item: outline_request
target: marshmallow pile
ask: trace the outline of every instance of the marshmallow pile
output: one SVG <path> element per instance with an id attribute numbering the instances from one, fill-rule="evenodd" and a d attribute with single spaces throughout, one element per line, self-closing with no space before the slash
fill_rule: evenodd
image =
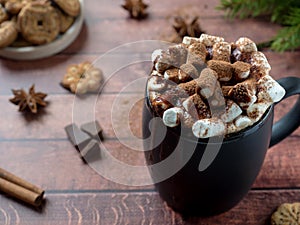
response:
<path id="1" fill-rule="evenodd" d="M 157 115 L 163 118 L 164 124 L 169 127 L 175 127 L 179 125 L 186 127 L 191 128 L 194 135 L 199 138 L 207 138 L 215 136 L 232 134 L 240 131 L 250 126 L 259 121 L 268 108 L 275 102 L 281 101 L 285 94 L 285 90 L 268 74 L 271 68 L 264 54 L 258 51 L 255 43 L 249 39 L 244 37 L 239 38 L 235 43 L 229 43 L 224 41 L 225 38 L 202 34 L 200 38 L 184 37 L 183 43 L 171 46 L 166 50 L 155 50 L 152 55 L 153 68 L 147 83 L 147 87 L 148 95 L 152 108 Z"/>

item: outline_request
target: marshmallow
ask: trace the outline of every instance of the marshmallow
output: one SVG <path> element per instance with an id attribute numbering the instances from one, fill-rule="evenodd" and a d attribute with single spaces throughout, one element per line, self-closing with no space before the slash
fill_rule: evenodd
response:
<path id="1" fill-rule="evenodd" d="M 226 85 L 222 86 L 222 93 L 224 97 L 229 97 L 229 94 L 230 92 L 233 88 L 233 86 L 224 86 Z"/>
<path id="2" fill-rule="evenodd" d="M 174 127 L 179 125 L 180 123 L 181 117 L 182 117 L 184 112 L 183 111 L 182 109 L 177 107 L 173 107 L 166 110 L 163 114 L 163 121 L 166 126 L 170 127 Z"/>
<path id="3" fill-rule="evenodd" d="M 219 82 L 220 81 L 230 81 L 232 77 L 233 69 L 231 63 L 219 60 L 211 60 L 207 62 L 208 68 L 209 68 L 213 70 L 217 73 Z"/>
<path id="4" fill-rule="evenodd" d="M 192 101 L 192 96 L 188 97 L 186 100 L 185 99 L 182 103 L 183 108 L 187 111 L 189 111 L 192 106 L 194 106 L 193 99 Z"/>
<path id="5" fill-rule="evenodd" d="M 257 94 L 259 103 L 260 102 L 264 102 L 267 101 L 276 102 L 280 101 L 285 95 L 286 92 L 284 88 L 275 81 L 271 76 L 267 75 L 263 77 L 258 81 L 258 87 L 259 93 Z"/>
<path id="6" fill-rule="evenodd" d="M 155 91 L 150 91 L 149 89 L 148 94 L 148 95 L 150 102 L 154 101 L 154 99 L 156 99 L 160 94 L 159 93 Z"/>
<path id="7" fill-rule="evenodd" d="M 199 119 L 209 118 L 210 116 L 210 112 L 209 108 L 201 98 L 198 94 L 194 94 L 185 100 L 182 104 L 182 105 L 187 112 L 194 118 Z"/>
<path id="8" fill-rule="evenodd" d="M 166 99 L 166 96 L 159 95 L 161 96 L 158 96 L 154 99 L 153 100 L 151 103 L 154 110 L 159 116 L 162 116 L 165 110 L 169 109 L 170 108 L 174 106 L 167 100 L 169 99 Z"/>
<path id="9" fill-rule="evenodd" d="M 251 40 L 250 39 L 245 37 L 242 37 L 238 39 L 235 44 L 236 44 L 240 51 L 243 53 L 245 52 L 246 53 L 257 52 L 257 47 L 255 43 Z"/>
<path id="10" fill-rule="evenodd" d="M 251 59 L 250 61 L 251 65 L 265 70 L 267 74 L 271 69 L 271 67 L 267 59 L 263 53 L 261 52 L 253 52 L 251 55 Z"/>
<path id="11" fill-rule="evenodd" d="M 179 73 L 179 69 L 177 68 L 173 68 L 166 70 L 164 73 L 164 78 L 167 80 L 174 81 L 172 82 L 178 83 L 180 82 Z"/>
<path id="12" fill-rule="evenodd" d="M 245 128 L 253 124 L 253 122 L 249 117 L 245 116 L 242 116 L 242 115 L 238 117 L 235 121 L 235 123 L 234 121 L 236 127 L 240 130 Z"/>
<path id="13" fill-rule="evenodd" d="M 249 102 L 239 102 L 239 104 L 242 109 L 246 109 L 252 105 L 257 101 L 257 99 L 256 95 L 253 95 L 249 96 L 250 98 Z"/>
<path id="14" fill-rule="evenodd" d="M 269 75 L 269 70 L 265 70 L 265 69 L 260 67 L 252 66 L 251 69 L 251 78 L 255 78 L 253 79 L 258 80 L 267 75 Z"/>
<path id="15" fill-rule="evenodd" d="M 205 45 L 199 42 L 200 43 L 193 43 L 193 44 L 189 46 L 188 51 L 188 61 L 190 57 L 191 59 L 191 56 L 197 56 L 198 58 L 201 62 L 205 62 L 207 54 L 207 51 Z"/>
<path id="16" fill-rule="evenodd" d="M 233 51 L 232 52 L 232 57 L 234 61 L 240 61 L 242 56 L 242 52 L 234 45 L 232 47 Z"/>
<path id="17" fill-rule="evenodd" d="M 187 95 L 192 95 L 196 93 L 196 89 L 198 88 L 198 85 L 196 80 L 191 80 L 191 81 L 184 83 L 179 84 L 178 87 L 179 89 L 184 91 Z"/>
<path id="18" fill-rule="evenodd" d="M 228 62 L 230 62 L 231 54 L 231 45 L 229 43 L 225 42 L 218 42 L 213 45 L 212 52 L 212 59 L 215 60 L 220 60 Z"/>
<path id="19" fill-rule="evenodd" d="M 248 80 L 238 83 L 235 85 L 233 87 L 229 92 L 228 94 L 230 98 L 236 102 L 242 109 L 246 109 L 250 106 L 255 103 L 257 99 L 256 94 L 256 85 L 255 80 L 251 79 L 248 79 Z"/>
<path id="20" fill-rule="evenodd" d="M 226 124 L 226 133 L 229 134 L 234 133 L 240 130 L 241 129 L 239 129 L 235 126 L 234 122 L 230 122 Z"/>
<path id="21" fill-rule="evenodd" d="M 192 53 L 189 53 L 188 56 L 187 63 L 192 65 L 199 71 L 204 70 L 202 69 L 206 68 L 206 66 L 205 61 L 204 61 L 198 56 Z"/>
<path id="22" fill-rule="evenodd" d="M 206 68 L 202 70 L 199 78 L 197 79 L 196 80 L 200 90 L 200 94 L 204 97 L 208 99 L 210 97 L 214 94 L 215 86 L 216 88 L 217 78 L 217 74 L 215 71 L 208 68 Z"/>
<path id="23" fill-rule="evenodd" d="M 202 119 L 195 122 L 192 128 L 193 133 L 196 137 L 201 138 L 207 138 L 220 135 L 225 134 L 226 130 L 225 124 L 224 124 L 222 120 L 216 118 L 212 118 L 210 119 Z"/>
<path id="24" fill-rule="evenodd" d="M 216 87 L 214 93 L 214 95 L 212 97 L 208 99 L 209 105 L 211 107 L 223 107 L 221 106 L 225 107 L 225 101 L 221 86 L 219 82 L 217 80 Z"/>
<path id="25" fill-rule="evenodd" d="M 210 35 L 206 34 L 201 34 L 200 38 L 200 42 L 202 43 L 207 47 L 211 47 L 216 43 L 220 42 L 224 42 L 224 38 Z"/>
<path id="26" fill-rule="evenodd" d="M 162 74 L 155 70 L 153 70 L 150 76 L 158 76 L 162 77 Z"/>
<path id="27" fill-rule="evenodd" d="M 228 123 L 231 122 L 239 116 L 241 115 L 243 111 L 242 110 L 236 103 L 231 100 L 227 100 L 226 103 L 225 115 L 224 113 L 221 117 L 221 118 L 224 122 Z"/>
<path id="28" fill-rule="evenodd" d="M 193 37 L 185 36 L 183 39 L 182 43 L 188 45 L 190 45 L 194 43 L 199 43 L 200 41 L 200 39 L 198 38 Z"/>
<path id="29" fill-rule="evenodd" d="M 182 122 L 185 127 L 192 128 L 192 127 L 196 120 L 187 112 L 185 110 L 182 118 Z"/>
<path id="30" fill-rule="evenodd" d="M 267 102 L 259 102 L 254 104 L 247 109 L 247 113 L 248 117 L 252 119 L 254 121 L 252 122 L 257 122 L 263 115 L 271 105 L 273 103 Z"/>
<path id="31" fill-rule="evenodd" d="M 148 79 L 148 83 L 147 85 L 149 90 L 154 91 L 159 91 L 163 90 L 166 86 L 166 83 L 165 82 L 161 77 L 157 76 L 152 76 Z"/>
<path id="32" fill-rule="evenodd" d="M 239 61 L 238 61 L 233 64 L 234 71 L 234 75 L 236 80 L 242 80 L 248 78 L 250 74 L 250 71 L 251 65 L 247 63 Z"/>
<path id="33" fill-rule="evenodd" d="M 171 67 L 171 66 L 170 62 L 167 62 L 169 61 L 163 58 L 159 57 L 157 58 L 159 59 L 157 59 L 155 64 L 154 67 L 156 70 L 157 71 L 160 73 L 165 73 L 163 72 Z"/>
<path id="34" fill-rule="evenodd" d="M 162 57 L 164 51 L 162 49 L 158 49 L 156 50 L 152 53 L 151 58 L 153 63 L 160 57 Z"/>
<path id="35" fill-rule="evenodd" d="M 195 79 L 199 77 L 199 74 L 196 68 L 191 64 L 184 64 L 180 66 L 179 75 L 179 80 L 185 81 L 189 79 L 190 78 L 191 78 Z"/>
<path id="36" fill-rule="evenodd" d="M 167 51 L 167 54 L 170 58 L 171 66 L 179 68 L 182 64 L 186 63 L 187 57 L 187 50 L 183 45 L 179 44 L 178 45 L 170 46 Z"/>
<path id="37" fill-rule="evenodd" d="M 183 43 L 169 47 L 166 51 L 159 49 L 153 52 L 152 59 L 154 67 L 151 75 L 148 81 L 148 95 L 154 111 L 157 115 L 161 116 L 165 125 L 169 127 L 174 127 L 180 125 L 191 128 L 195 136 L 199 138 L 206 138 L 218 135 L 235 133 L 242 130 L 260 120 L 265 113 L 272 104 L 281 100 L 285 95 L 285 90 L 268 74 L 271 68 L 264 54 L 258 51 L 254 42 L 247 38 L 240 38 L 234 43 L 228 44 L 223 38 L 204 34 L 200 38 L 186 37 L 183 38 Z"/>
<path id="38" fill-rule="evenodd" d="M 159 50 L 155 50 L 152 55 L 152 60 L 155 64 L 154 63 L 154 67 L 158 72 L 163 73 L 168 69 L 173 66 L 174 67 L 181 67 L 179 66 L 186 62 L 187 55 L 187 51 L 186 48 L 181 45 L 177 45 L 169 47 L 167 51 Z"/>

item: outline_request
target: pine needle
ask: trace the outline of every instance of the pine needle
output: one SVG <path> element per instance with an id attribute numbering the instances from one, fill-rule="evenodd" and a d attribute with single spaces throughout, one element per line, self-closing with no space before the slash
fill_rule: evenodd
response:
<path id="1" fill-rule="evenodd" d="M 260 43 L 262 48 L 269 47 L 274 50 L 280 52 L 290 50 L 294 50 L 300 46 L 300 0 L 256 0 L 257 1 L 249 0 L 220 0 L 220 4 L 217 9 L 225 11 L 228 18 L 238 18 L 243 19 L 248 17 L 269 16 L 270 21 L 278 23 L 283 25 L 283 27 L 277 34 L 274 38 L 264 43 Z"/>

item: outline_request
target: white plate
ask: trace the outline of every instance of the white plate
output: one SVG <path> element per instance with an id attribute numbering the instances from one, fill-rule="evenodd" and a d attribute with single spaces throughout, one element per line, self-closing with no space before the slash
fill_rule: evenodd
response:
<path id="1" fill-rule="evenodd" d="M 5 58 L 19 60 L 32 60 L 44 58 L 55 54 L 62 51 L 72 43 L 76 39 L 80 32 L 83 24 L 84 17 L 83 0 L 79 0 L 81 5 L 81 13 L 76 19 L 71 27 L 62 35 L 52 42 L 48 44 L 38 46 L 18 47 L 7 47 L 0 50 L 0 56 Z"/>

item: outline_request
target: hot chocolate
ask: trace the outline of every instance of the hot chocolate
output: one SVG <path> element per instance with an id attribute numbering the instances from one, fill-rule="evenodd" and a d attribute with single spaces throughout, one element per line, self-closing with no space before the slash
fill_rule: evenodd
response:
<path id="1" fill-rule="evenodd" d="M 240 38 L 234 43 L 225 42 L 224 38 L 203 34 L 200 38 L 184 37 L 183 43 L 172 46 L 165 50 L 158 50 L 154 51 L 152 57 L 153 65 L 153 69 L 150 75 L 147 86 L 147 92 L 151 106 L 154 112 L 163 119 L 164 124 L 169 127 L 175 127 L 180 125 L 191 129 L 192 133 L 198 138 L 208 138 L 213 136 L 228 135 L 238 132 L 252 125 L 260 120 L 265 112 L 273 103 L 281 100 L 285 94 L 285 90 L 268 74 L 271 68 L 264 54 L 258 51 L 254 42 L 249 39 L 244 37 Z"/>

